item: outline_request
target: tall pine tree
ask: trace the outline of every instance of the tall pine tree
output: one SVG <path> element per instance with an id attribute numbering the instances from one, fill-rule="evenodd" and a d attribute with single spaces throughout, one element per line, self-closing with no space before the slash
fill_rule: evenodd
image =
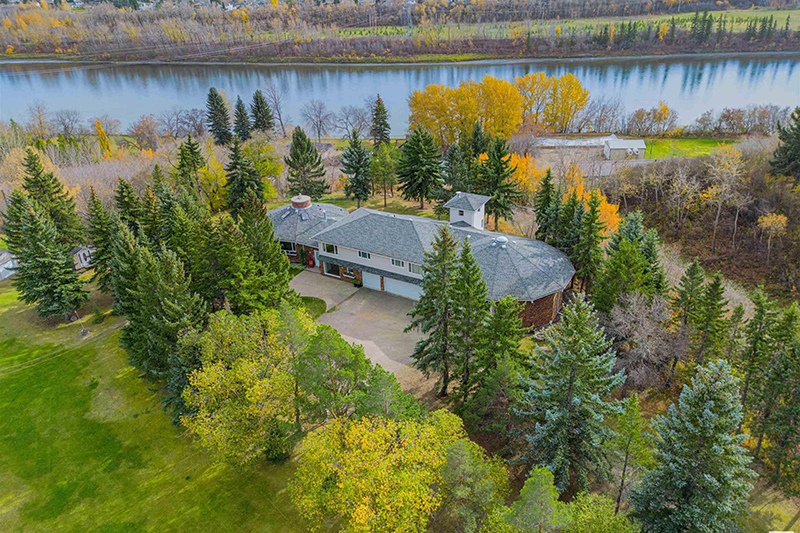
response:
<path id="1" fill-rule="evenodd" d="M 515 203 L 523 197 L 517 183 L 513 180 L 512 175 L 516 168 L 510 166 L 510 154 L 505 140 L 501 138 L 495 138 L 490 142 L 486 160 L 479 167 L 477 188 L 481 193 L 490 197 L 485 207 L 486 213 L 490 216 L 494 216 L 494 228 L 497 232 L 499 225 L 499 218 L 507 219 L 511 217 Z"/>
<path id="2" fill-rule="evenodd" d="M 718 271 L 713 274 L 709 283 L 705 286 L 697 303 L 692 322 L 695 329 L 695 359 L 698 363 L 702 363 L 706 357 L 722 355 L 727 335 L 727 322 L 725 318 L 727 313 L 727 301 L 724 297 L 725 290 L 721 273 Z"/>
<path id="3" fill-rule="evenodd" d="M 552 179 L 552 175 L 550 169 L 548 168 L 533 199 L 533 208 L 536 215 L 537 229 L 536 234 L 536 238 L 543 241 L 547 241 L 553 229 L 549 225 L 547 217 L 552 202 L 554 201 L 556 189 Z"/>
<path id="4" fill-rule="evenodd" d="M 589 291 L 593 282 L 602 268 L 603 258 L 602 242 L 606 238 L 603 234 L 606 225 L 600 219 L 600 209 L 601 201 L 597 191 L 592 191 L 585 211 L 582 217 L 579 233 L 578 242 L 570 258 L 576 268 L 576 277 L 581 280 L 581 287 L 585 292 Z"/>
<path id="5" fill-rule="evenodd" d="M 209 91 L 207 99 L 207 125 L 216 145 L 227 145 L 232 139 L 230 115 L 224 97 L 218 92 L 216 88 L 212 87 Z"/>
<path id="6" fill-rule="evenodd" d="M 423 267 L 422 295 L 409 314 L 413 321 L 404 329 L 405 333 L 416 328 L 426 336 L 417 341 L 413 355 L 414 366 L 428 376 L 433 371 L 440 373 L 442 382 L 438 396 L 443 397 L 447 396 L 451 373 L 454 367 L 454 353 L 456 342 L 453 321 L 454 306 L 452 298 L 453 284 L 457 266 L 457 245 L 451 232 L 444 225 L 434 239 L 431 252 L 426 252 Z"/>
<path id="7" fill-rule="evenodd" d="M 252 130 L 266 133 L 271 132 L 275 125 L 272 110 L 263 94 L 260 90 L 256 90 L 253 96 L 252 102 L 250 106 L 250 111 L 252 119 Z"/>
<path id="8" fill-rule="evenodd" d="M 455 337 L 455 366 L 461 380 L 457 388 L 457 401 L 462 404 L 468 398 L 475 379 L 472 373 L 476 371 L 478 341 L 489 314 L 488 292 L 480 268 L 472 254 L 468 238 L 461 243 L 461 250 L 453 282 L 452 293 L 453 312 L 452 321 L 452 330 Z"/>
<path id="9" fill-rule="evenodd" d="M 26 194 L 13 194 L 10 200 L 9 211 L 5 216 L 18 219 L 13 221 L 5 220 L 13 225 L 19 221 L 19 232 L 10 244 L 10 251 L 16 256 L 18 265 L 12 285 L 19 291 L 21 301 L 26 304 L 35 304 L 37 313 L 43 318 L 60 315 L 67 318 L 76 312 L 88 298 L 88 294 L 83 288 L 83 283 L 74 269 L 72 257 L 45 209 L 41 207 Z"/>
<path id="10" fill-rule="evenodd" d="M 654 228 L 647 231 L 644 235 L 641 242 L 641 251 L 646 263 L 645 272 L 647 276 L 647 285 L 650 293 L 655 294 L 664 295 L 667 290 L 667 286 L 666 273 L 659 255 L 660 243 L 660 237 Z"/>
<path id="11" fill-rule="evenodd" d="M 698 368 L 691 384 L 683 388 L 677 405 L 671 406 L 666 416 L 658 416 L 653 424 L 657 436 L 655 453 L 656 467 L 645 474 L 641 484 L 633 490 L 631 497 L 644 533 L 693 531 L 710 533 L 732 530 L 747 506 L 748 493 L 752 487 L 745 479 L 755 475 L 748 467 L 750 460 L 743 445 L 746 435 L 736 434 L 736 428 L 742 415 L 737 381 L 732 375 L 728 364 L 721 360 Z"/>
<path id="12" fill-rule="evenodd" d="M 778 125 L 779 146 L 775 149 L 770 163 L 773 174 L 780 175 L 790 176 L 794 178 L 793 188 L 797 188 L 800 183 L 800 107 L 796 107 L 792 113 L 789 124 L 785 126 Z"/>
<path id="13" fill-rule="evenodd" d="M 120 220 L 127 225 L 128 228 L 135 233 L 138 232 L 139 224 L 141 223 L 142 209 L 142 204 L 138 194 L 131 184 L 126 180 L 119 176 L 114 198 L 116 207 Z"/>
<path id="14" fill-rule="evenodd" d="M 206 162 L 202 155 L 199 143 L 189 134 L 186 140 L 179 146 L 179 157 L 178 164 L 175 170 L 175 180 L 178 185 L 188 191 L 196 193 L 197 198 L 202 199 L 202 193 L 200 188 L 198 172 L 201 168 L 205 166 Z"/>
<path id="15" fill-rule="evenodd" d="M 28 148 L 23 163 L 25 174 L 23 179 L 22 188 L 36 204 L 44 210 L 57 232 L 61 243 L 67 245 L 73 245 L 81 243 L 84 237 L 84 229 L 76 212 L 74 200 L 53 173 L 45 171 L 39 154 Z"/>
<path id="16" fill-rule="evenodd" d="M 241 142 L 245 142 L 250 138 L 252 126 L 250 122 L 250 118 L 248 114 L 247 109 L 240 97 L 237 97 L 237 101 L 234 110 L 234 132 Z"/>
<path id="17" fill-rule="evenodd" d="M 381 144 L 388 144 L 390 141 L 390 127 L 388 123 L 388 113 L 382 99 L 378 93 L 375 103 L 372 108 L 372 113 L 370 131 L 370 135 L 373 140 L 373 149 L 376 153 Z"/>
<path id="18" fill-rule="evenodd" d="M 424 209 L 424 201 L 430 200 L 432 196 L 441 186 L 442 181 L 440 164 L 438 151 L 433 136 L 421 129 L 417 128 L 412 131 L 408 140 L 401 146 L 401 157 L 397 170 L 399 185 L 403 198 L 410 200 L 420 200 L 420 209 Z"/>
<path id="19" fill-rule="evenodd" d="M 329 187 L 324 180 L 325 172 L 319 152 L 302 129 L 298 125 L 292 133 L 292 140 L 288 157 L 284 159 L 288 169 L 289 192 L 294 195 L 307 195 L 313 200 L 318 200 L 329 191 Z"/>
<path id="20" fill-rule="evenodd" d="M 644 237 L 645 231 L 643 213 L 639 209 L 634 212 L 627 214 L 619 225 L 617 230 L 612 237 L 608 246 L 610 254 L 617 251 L 622 240 L 626 239 L 633 244 L 640 247 Z"/>
<path id="21" fill-rule="evenodd" d="M 357 207 L 360 207 L 361 201 L 367 201 L 372 190 L 372 185 L 370 177 L 370 155 L 363 145 L 357 131 L 353 130 L 351 138 L 347 150 L 343 153 L 341 158 L 342 164 L 342 170 L 346 176 L 345 195 L 352 196 L 357 200 Z"/>
<path id="22" fill-rule="evenodd" d="M 598 278 L 593 299 L 598 311 L 609 313 L 620 297 L 627 293 L 638 292 L 649 294 L 649 276 L 647 272 L 647 263 L 639 247 L 624 238 L 618 245 L 616 251 L 612 252 L 605 264 L 602 274 Z"/>
<path id="23" fill-rule="evenodd" d="M 111 290 L 110 270 L 113 252 L 113 245 L 119 226 L 116 217 L 105 208 L 96 193 L 92 186 L 88 209 L 88 234 L 95 249 L 91 257 L 93 272 L 92 281 L 96 282 L 101 291 L 108 294 Z"/>
<path id="24" fill-rule="evenodd" d="M 245 202 L 251 195 L 259 199 L 263 199 L 264 189 L 264 183 L 251 162 L 242 152 L 238 137 L 233 142 L 231 149 L 229 164 L 225 167 L 227 179 L 225 187 L 228 193 L 227 203 L 233 216 L 237 217 Z"/>
<path id="25" fill-rule="evenodd" d="M 624 382 L 623 373 L 612 373 L 617 356 L 611 348 L 612 343 L 600 328 L 593 306 L 581 296 L 577 297 L 564 308 L 561 321 L 545 331 L 545 347 L 537 347 L 533 377 L 525 380 L 515 411 L 522 419 L 536 424 L 526 424 L 521 431 L 524 438 L 521 460 L 529 464 L 544 466 L 553 473 L 558 490 L 570 497 L 589 488 L 591 473 L 601 480 L 609 473 L 607 452 L 602 445 L 613 434 L 604 421 L 605 417 L 620 412 L 619 402 L 610 398 L 612 390 Z"/>

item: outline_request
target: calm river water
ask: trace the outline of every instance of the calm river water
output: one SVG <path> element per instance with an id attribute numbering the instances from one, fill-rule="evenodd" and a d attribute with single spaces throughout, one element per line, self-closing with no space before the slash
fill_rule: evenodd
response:
<path id="1" fill-rule="evenodd" d="M 657 104 L 661 99 L 679 111 L 679 123 L 688 124 L 707 109 L 770 103 L 786 106 L 800 105 L 800 56 L 799 52 L 784 54 L 749 54 L 569 60 L 505 60 L 451 64 L 409 65 L 241 65 L 215 64 L 159 65 L 109 65 L 42 62 L 0 62 L 0 119 L 25 119 L 27 106 L 35 101 L 43 101 L 49 110 L 76 109 L 86 117 L 108 114 L 128 124 L 143 114 L 157 114 L 171 107 L 204 108 L 207 89 L 213 85 L 233 97 L 240 95 L 248 102 L 254 90 L 273 83 L 283 91 L 288 112 L 294 123 L 300 122 L 300 106 L 313 99 L 323 100 L 333 111 L 347 105 L 362 105 L 369 96 L 380 92 L 388 107 L 393 134 L 406 130 L 408 114 L 406 98 L 411 91 L 433 84 L 456 86 L 463 80 L 480 78 L 487 74 L 510 80 L 530 72 L 545 71 L 549 76 L 573 72 L 594 95 L 606 94 L 621 97 L 628 111 Z"/>

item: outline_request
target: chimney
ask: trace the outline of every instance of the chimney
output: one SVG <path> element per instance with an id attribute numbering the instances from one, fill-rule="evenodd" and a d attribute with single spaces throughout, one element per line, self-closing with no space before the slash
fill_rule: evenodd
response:
<path id="1" fill-rule="evenodd" d="M 292 207 L 297 209 L 309 207 L 311 204 L 311 200 L 309 196 L 305 195 L 298 195 L 291 198 L 291 203 Z"/>

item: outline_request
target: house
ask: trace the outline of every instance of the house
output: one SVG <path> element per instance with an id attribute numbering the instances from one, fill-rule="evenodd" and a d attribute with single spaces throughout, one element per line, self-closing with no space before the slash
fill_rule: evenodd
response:
<path id="1" fill-rule="evenodd" d="M 646 147 L 644 140 L 640 139 L 609 139 L 604 142 L 603 147 L 603 152 L 607 160 L 634 159 L 644 159 Z"/>
<path id="2" fill-rule="evenodd" d="M 17 267 L 16 259 L 8 250 L 0 249 L 0 281 L 4 280 L 14 274 L 14 271 Z"/>
<path id="3" fill-rule="evenodd" d="M 277 208 L 267 213 L 272 222 L 276 239 L 280 240 L 281 246 L 291 262 L 299 263 L 304 255 L 307 266 L 313 267 L 318 264 L 317 253 L 318 252 L 316 234 L 347 216 L 349 212 L 345 209 L 331 204 L 312 203 L 310 197 L 303 195 L 292 197 L 290 205 Z"/>
<path id="4" fill-rule="evenodd" d="M 446 206 L 450 209 L 450 222 L 415 216 L 393 214 L 361 208 L 333 222 L 313 236 L 317 241 L 315 262 L 323 275 L 363 283 L 364 287 L 413 299 L 421 297 L 422 267 L 425 252 L 432 252 L 432 243 L 440 228 L 447 226 L 460 243 L 468 239 L 487 286 L 489 299 L 496 300 L 512 295 L 525 305 L 521 314 L 524 326 L 543 326 L 554 319 L 561 307 L 563 293 L 576 271 L 564 253 L 540 241 L 490 232 L 483 229 L 483 213 L 488 197 L 459 192 Z"/>
<path id="5" fill-rule="evenodd" d="M 87 245 L 78 245 L 69 251 L 73 258 L 73 263 L 75 270 L 82 270 L 91 267 L 92 263 L 91 257 L 95 250 L 95 248 Z"/>

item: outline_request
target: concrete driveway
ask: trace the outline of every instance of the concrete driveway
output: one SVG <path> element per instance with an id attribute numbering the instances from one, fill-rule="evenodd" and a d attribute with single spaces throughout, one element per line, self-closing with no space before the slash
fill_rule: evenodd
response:
<path id="1" fill-rule="evenodd" d="M 290 287 L 302 295 L 320 298 L 326 302 L 328 310 L 338 305 L 351 296 L 359 290 L 351 283 L 320 274 L 317 269 L 306 269 L 295 276 L 290 282 Z"/>
<path id="2" fill-rule="evenodd" d="M 388 371 L 398 374 L 412 363 L 411 355 L 419 335 L 414 332 L 402 333 L 410 321 L 407 314 L 413 307 L 413 301 L 383 292 L 362 288 L 349 298 L 339 304 L 337 310 L 320 316 L 318 322 L 334 326 L 347 341 L 363 345 L 366 355 L 375 363 L 379 364 Z"/>
<path id="3" fill-rule="evenodd" d="M 306 270 L 293 278 L 289 285 L 302 295 L 320 298 L 327 303 L 329 311 L 335 307 L 335 311 L 325 313 L 319 317 L 318 322 L 334 326 L 348 342 L 361 344 L 370 360 L 397 375 L 406 374 L 412 361 L 411 356 L 416 342 L 420 336 L 416 332 L 402 333 L 410 321 L 407 314 L 413 307 L 414 301 L 387 293 L 364 288 L 357 288 L 347 282 L 321 275 L 314 271 Z"/>

